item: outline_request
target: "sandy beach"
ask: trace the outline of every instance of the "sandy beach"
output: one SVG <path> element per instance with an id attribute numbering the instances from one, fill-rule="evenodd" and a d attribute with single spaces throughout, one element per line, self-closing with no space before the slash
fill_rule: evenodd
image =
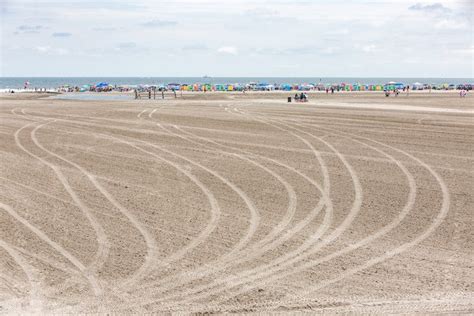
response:
<path id="1" fill-rule="evenodd" d="M 473 213 L 474 108 L 472 94 L 460 99 L 457 92 L 429 93 L 425 91 L 386 98 L 382 93 L 308 93 L 309 103 L 286 103 L 286 98 L 294 94 L 281 92 L 227 93 L 186 93 L 176 99 L 88 101 L 51 99 L 39 94 L 0 94 L 0 313 L 163 313 L 287 312 L 389 314 L 474 313 L 474 282 L 472 256 L 474 252 Z"/>

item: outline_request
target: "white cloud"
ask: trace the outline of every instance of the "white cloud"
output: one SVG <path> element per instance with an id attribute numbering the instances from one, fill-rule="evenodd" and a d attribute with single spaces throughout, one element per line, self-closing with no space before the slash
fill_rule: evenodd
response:
<path id="1" fill-rule="evenodd" d="M 56 50 L 55 48 L 55 53 L 59 55 L 65 55 L 69 54 L 69 50 L 62 48 L 57 48 Z"/>
<path id="2" fill-rule="evenodd" d="M 467 22 L 460 20 L 448 19 L 444 19 L 435 23 L 434 27 L 437 29 L 456 30 L 466 29 L 469 28 L 469 24 Z"/>
<path id="3" fill-rule="evenodd" d="M 246 76 L 250 75 L 273 76 L 396 76 L 443 75 L 455 77 L 473 76 L 468 69 L 472 61 L 464 56 L 472 56 L 472 31 L 472 4 L 467 0 L 418 0 L 376 1 L 360 0 L 344 1 L 288 0 L 227 0 L 223 6 L 220 0 L 180 0 L 178 4 L 172 1 L 157 1 L 135 0 L 132 6 L 128 0 L 108 0 L 97 3 L 92 0 L 44 1 L 37 5 L 35 0 L 0 0 L 0 12 L 2 20 L 2 38 L 0 48 L 4 60 L 2 72 L 3 76 L 20 76 L 30 74 L 32 68 L 40 76 L 68 75 L 73 76 L 157 76 L 201 76 L 206 73 L 215 76 Z M 59 67 L 60 56 L 69 54 L 78 57 L 66 67 Z M 414 65 L 404 66 L 412 56 L 431 56 Z M 399 60 L 399 64 L 380 62 L 388 59 Z M 301 66 L 297 72 L 291 67 L 296 63 Z M 187 62 L 198 57 L 199 63 Z M 456 58 L 446 58 L 450 54 Z M 122 62 L 126 55 L 127 63 Z"/>
<path id="4" fill-rule="evenodd" d="M 65 32 L 56 32 L 51 35 L 54 37 L 71 37 L 72 35 L 71 33 Z"/>
<path id="5" fill-rule="evenodd" d="M 177 22 L 176 21 L 172 21 L 155 19 L 140 24 L 145 27 L 156 28 L 160 28 L 164 27 L 173 26 L 177 24 Z"/>
<path id="6" fill-rule="evenodd" d="M 51 47 L 49 46 L 38 46 L 34 48 L 36 49 L 35 50 L 40 53 L 46 53 L 50 51 L 51 49 Z"/>
<path id="7" fill-rule="evenodd" d="M 455 49 L 451 50 L 451 52 L 456 54 L 465 55 L 472 58 L 474 57 L 474 45 L 471 45 L 470 47 L 459 49 Z"/>
<path id="8" fill-rule="evenodd" d="M 372 44 L 368 44 L 370 45 L 366 45 L 362 46 L 362 50 L 367 53 L 370 53 L 378 51 L 379 49 L 376 45 Z"/>
<path id="9" fill-rule="evenodd" d="M 219 53 L 224 54 L 237 55 L 238 53 L 238 51 L 236 47 L 232 46 L 224 46 L 217 49 L 218 54 Z"/>
<path id="10" fill-rule="evenodd" d="M 428 4 L 424 5 L 420 3 L 415 4 L 409 7 L 410 10 L 427 12 L 434 13 L 432 12 L 439 13 L 447 13 L 452 11 L 448 8 L 443 5 L 444 4 L 438 3 Z"/>
<path id="11" fill-rule="evenodd" d="M 59 55 L 61 56 L 69 54 L 69 50 L 62 48 L 53 48 L 49 46 L 37 46 L 33 49 L 37 52 L 41 54 L 54 55 Z"/>

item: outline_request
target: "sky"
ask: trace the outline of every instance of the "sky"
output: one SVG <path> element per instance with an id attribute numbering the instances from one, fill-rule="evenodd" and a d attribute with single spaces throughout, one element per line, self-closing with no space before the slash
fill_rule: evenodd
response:
<path id="1" fill-rule="evenodd" d="M 0 0 L 1 35 L 0 40 L 0 76 L 121 76 L 164 77 L 168 76 L 291 77 L 473 77 L 474 67 L 473 13 L 474 1 L 468 0 L 433 1 L 417 0 L 333 0 L 179 0 L 175 1 L 75 0 Z"/>

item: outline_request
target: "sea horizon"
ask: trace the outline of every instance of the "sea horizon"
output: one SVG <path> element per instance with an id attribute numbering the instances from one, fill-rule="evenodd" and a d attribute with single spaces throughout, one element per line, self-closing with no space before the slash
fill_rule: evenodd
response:
<path id="1" fill-rule="evenodd" d="M 333 84 L 337 83 L 384 84 L 390 81 L 401 82 L 407 84 L 411 84 L 417 82 L 429 84 L 456 84 L 471 83 L 474 78 L 431 77 L 345 77 L 272 77 L 268 76 L 254 77 L 215 77 L 211 76 L 197 77 L 176 76 L 170 77 L 160 77 L 138 76 L 131 77 L 123 76 L 46 76 L 42 77 L 34 76 L 9 77 L 3 76 L 0 79 L 0 88 L 22 88 L 25 82 L 29 82 L 29 87 L 48 88 L 54 88 L 63 85 L 81 86 L 95 84 L 99 82 L 106 82 L 112 85 L 166 84 L 170 83 L 189 84 L 198 83 L 221 84 L 243 84 L 251 82 L 264 82 L 272 84 L 293 84 L 314 83 Z"/>

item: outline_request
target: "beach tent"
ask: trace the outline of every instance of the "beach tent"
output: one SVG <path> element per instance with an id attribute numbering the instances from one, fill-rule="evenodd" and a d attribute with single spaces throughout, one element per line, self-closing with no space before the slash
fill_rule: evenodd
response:
<path id="1" fill-rule="evenodd" d="M 225 91 L 225 86 L 222 84 L 215 84 L 215 86 L 214 86 L 216 91 Z"/>
<path id="2" fill-rule="evenodd" d="M 412 84 L 412 90 L 423 90 L 423 86 L 424 86 L 423 84 L 419 82 L 416 82 Z"/>
<path id="3" fill-rule="evenodd" d="M 259 82 L 256 86 L 256 89 L 261 91 L 274 90 L 274 86 L 268 83 L 264 82 L 260 83 Z"/>
<path id="4" fill-rule="evenodd" d="M 404 89 L 405 85 L 403 83 L 391 81 L 384 85 L 384 89 L 387 90 Z"/>
<path id="5" fill-rule="evenodd" d="M 280 90 L 289 91 L 293 90 L 292 89 L 292 85 L 288 84 L 283 84 L 280 86 Z"/>
<path id="6" fill-rule="evenodd" d="M 90 90 L 90 86 L 88 85 L 83 85 L 80 89 L 79 91 L 81 92 L 85 92 Z"/>
<path id="7" fill-rule="evenodd" d="M 314 85 L 306 83 L 305 83 L 300 86 L 300 90 L 307 91 L 314 89 Z"/>
<path id="8" fill-rule="evenodd" d="M 180 90 L 181 85 L 178 83 L 168 83 L 167 88 L 170 90 L 176 90 L 176 91 Z"/>
<path id="9" fill-rule="evenodd" d="M 314 86 L 314 87 L 319 90 L 322 91 L 323 91 L 327 88 L 326 87 L 323 83 L 320 83 Z"/>

